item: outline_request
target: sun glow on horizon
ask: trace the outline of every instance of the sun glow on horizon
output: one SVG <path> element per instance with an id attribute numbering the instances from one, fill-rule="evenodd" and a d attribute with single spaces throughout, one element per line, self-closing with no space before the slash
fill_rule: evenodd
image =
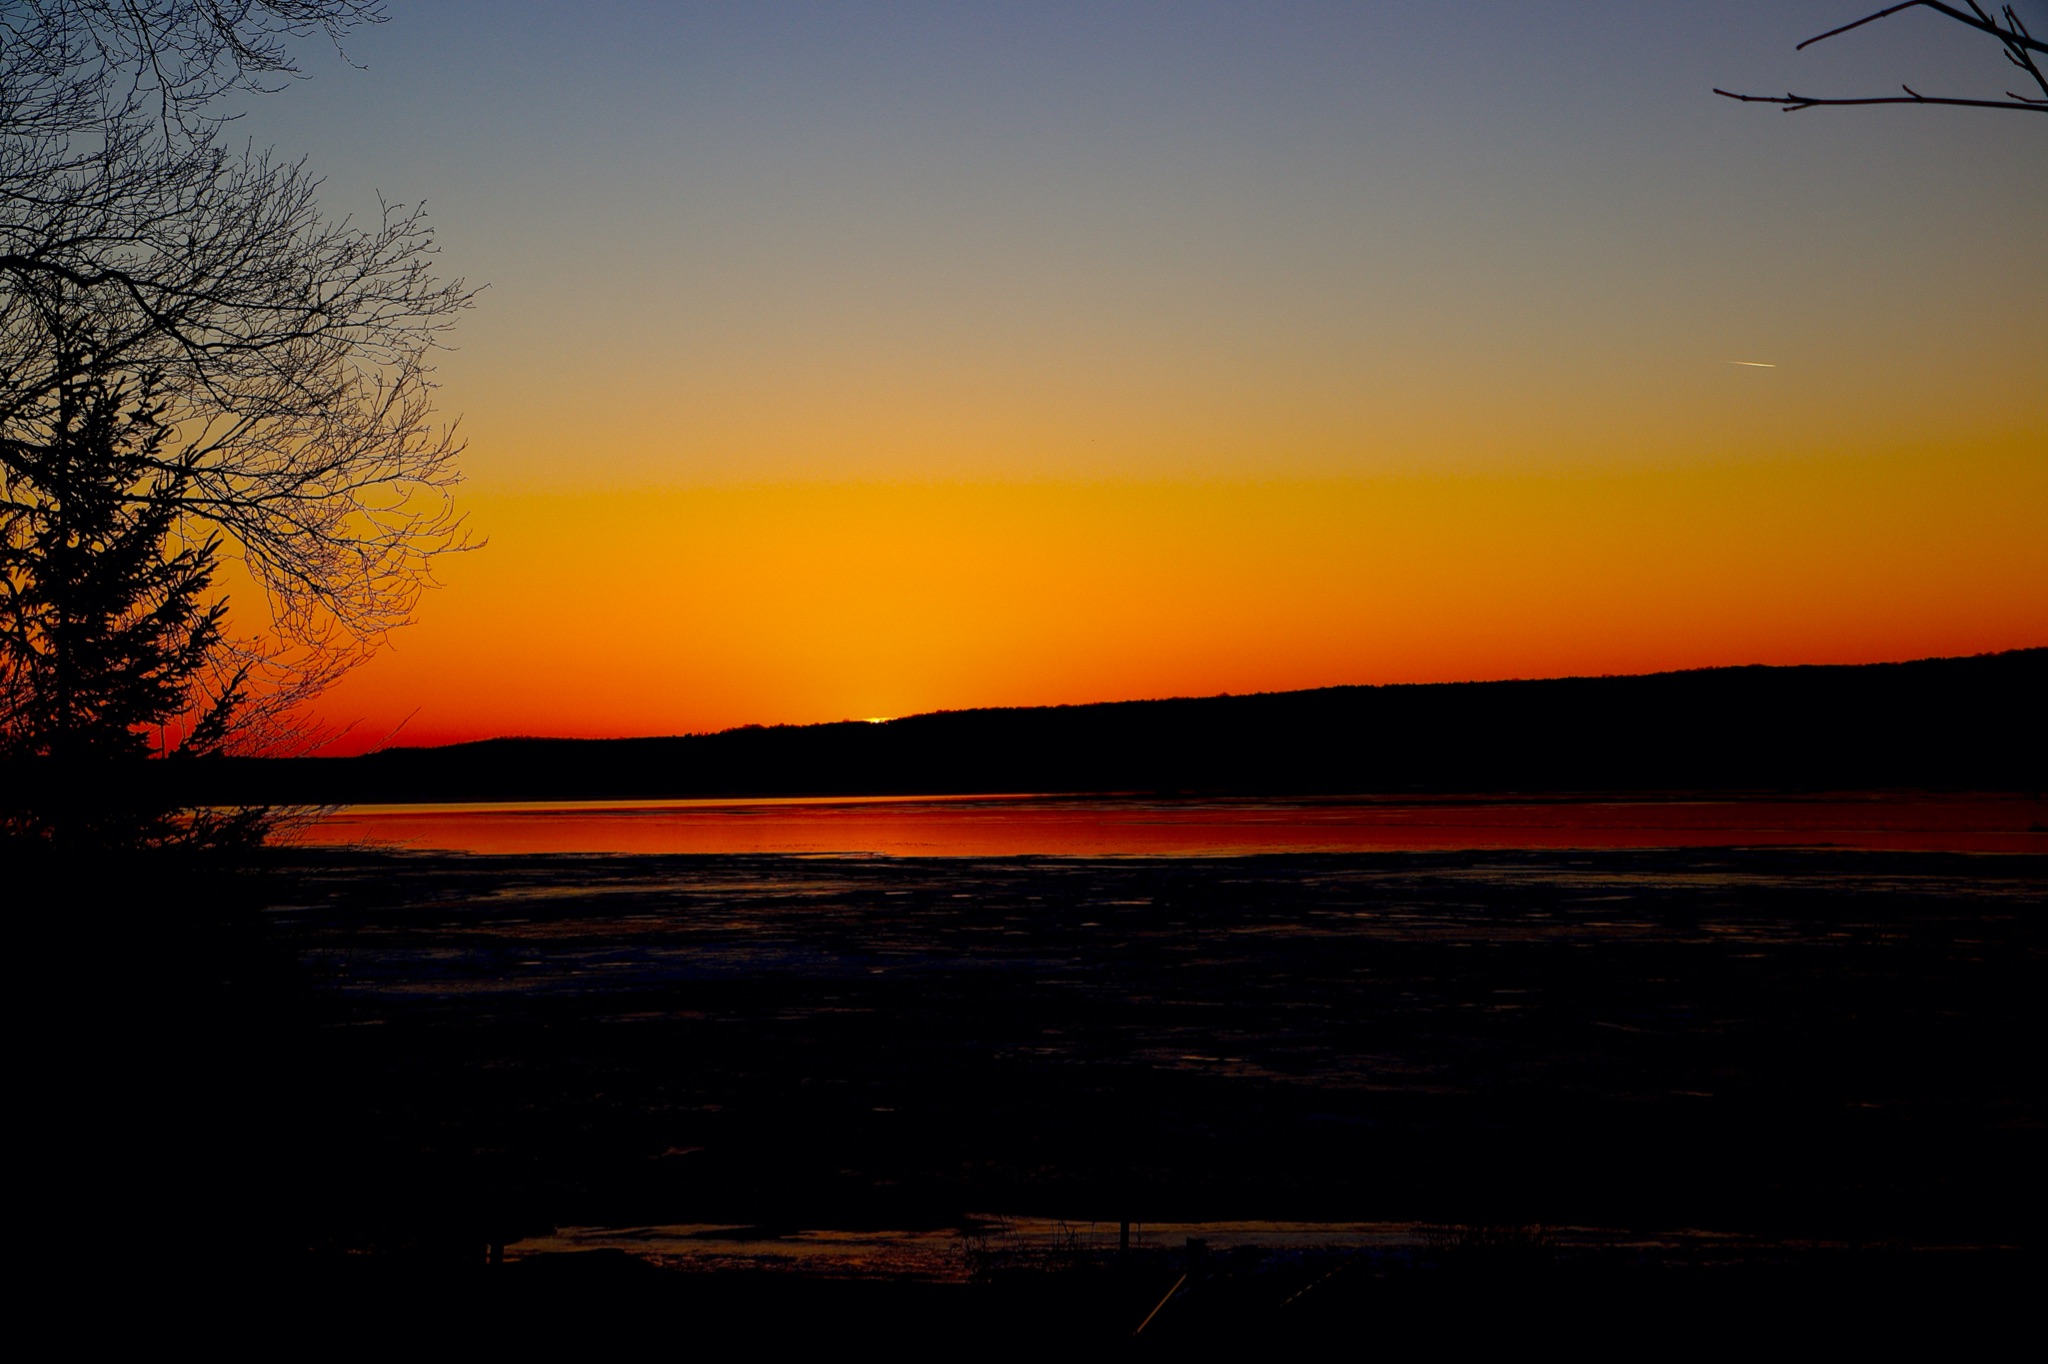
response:
<path id="1" fill-rule="evenodd" d="M 514 733 L 620 737 L 859 717 L 867 723 L 937 710 L 1273 691 L 1332 685 L 1641 672 L 1743 663 L 1867 662 L 2048 644 L 2048 464 L 2021 448 L 1987 452 L 1516 476 L 1274 481 L 780 485 L 477 498 L 477 519 L 493 548 L 447 564 L 448 588 L 424 600 L 421 624 L 325 699 L 323 715 L 376 737 L 418 707 L 403 733 L 415 745 Z"/>

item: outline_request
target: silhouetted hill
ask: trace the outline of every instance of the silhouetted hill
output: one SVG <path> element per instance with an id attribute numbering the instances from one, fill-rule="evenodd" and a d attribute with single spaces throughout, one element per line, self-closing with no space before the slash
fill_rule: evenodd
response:
<path id="1" fill-rule="evenodd" d="M 1907 786 L 2035 790 L 2044 785 L 2048 648 L 1991 655 L 1864 666 L 1734 667 L 1634 676 L 1453 684 L 1338 687 L 1288 693 L 932 713 L 888 721 L 746 728 L 699 736 L 611 740 L 501 739 L 437 748 L 404 748 L 358 757 L 194 763 L 180 774 L 196 799 L 330 802 L 680 797 L 741 795 L 1135 791 L 1282 794 L 1513 790 L 1846 789 Z"/>

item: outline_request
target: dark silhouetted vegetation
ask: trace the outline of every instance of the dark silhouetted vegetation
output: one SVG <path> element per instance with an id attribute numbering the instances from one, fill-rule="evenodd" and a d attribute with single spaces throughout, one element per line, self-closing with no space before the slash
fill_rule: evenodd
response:
<path id="1" fill-rule="evenodd" d="M 258 813 L 177 812 L 159 785 L 133 779 L 134 764 L 153 753 L 189 759 L 215 753 L 228 741 L 250 670 L 223 657 L 225 601 L 212 590 L 220 537 L 184 538 L 181 512 L 194 472 L 163 454 L 169 436 L 147 386 L 132 391 L 102 371 L 89 334 L 64 336 L 70 377 L 37 408 L 36 437 L 12 442 L 10 490 L 18 500 L 0 535 L 0 754 L 35 761 L 40 779 L 13 785 L 0 801 L 0 827 L 8 837 L 74 854 L 255 837 L 262 825 Z"/>
<path id="2" fill-rule="evenodd" d="M 2048 775 L 2048 722 L 2037 699 L 2048 694 L 2048 648 L 1995 655 L 1866 666 L 1722 668 L 1644 676 L 1325 689 L 1290 693 L 938 713 L 889 721 L 742 729 L 704 736 L 616 740 L 503 739 L 434 749 L 395 749 L 360 758 L 227 762 L 187 774 L 194 798 L 307 802 L 639 798 L 751 795 L 1110 791 L 1262 794 L 1931 788 L 2039 791 Z"/>
<path id="3" fill-rule="evenodd" d="M 433 238 L 419 210 L 390 206 L 372 227 L 324 220 L 307 167 L 229 143 L 235 100 L 295 74 L 291 44 L 383 19 L 376 0 L 29 0 L 0 12 L 0 549 L 6 647 L 0 651 L 0 752 L 30 762 L 8 774 L 8 825 L 47 843 L 55 811 L 80 847 L 248 837 L 253 814 L 167 816 L 170 787 L 130 770 L 141 756 L 289 750 L 301 736 L 302 704 L 371 652 L 412 611 L 432 557 L 463 542 L 448 499 L 460 442 L 433 417 L 432 353 L 471 293 L 432 275 Z M 258 587 L 230 619 L 215 569 L 237 558 Z"/>

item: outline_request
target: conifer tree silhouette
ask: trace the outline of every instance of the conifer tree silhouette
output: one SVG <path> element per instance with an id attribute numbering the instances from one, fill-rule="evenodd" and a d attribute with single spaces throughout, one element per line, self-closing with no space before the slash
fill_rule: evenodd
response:
<path id="1" fill-rule="evenodd" d="M 70 847 L 131 847 L 225 836 L 236 817 L 177 815 L 140 782 L 130 763 L 156 752 L 190 757 L 218 750 L 245 695 L 249 665 L 236 663 L 225 633 L 226 598 L 212 590 L 220 543 L 217 531 L 193 535 L 185 500 L 194 471 L 164 453 L 170 435 L 146 380 L 139 386 L 109 375 L 85 347 L 74 347 L 69 377 L 45 405 L 44 440 L 13 445 L 8 514 L 0 522 L 0 749 L 9 758 L 39 760 L 59 777 L 7 811 L 10 832 Z"/>

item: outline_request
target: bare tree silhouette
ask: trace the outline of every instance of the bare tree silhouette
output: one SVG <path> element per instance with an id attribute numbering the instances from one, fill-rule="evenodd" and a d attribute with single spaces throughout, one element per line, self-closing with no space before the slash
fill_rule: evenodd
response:
<path id="1" fill-rule="evenodd" d="M 377 0 L 29 0 L 0 12 L 0 545 L 7 547 L 6 591 L 31 596 L 56 567 L 38 530 L 62 511 L 49 471 L 79 467 L 49 458 L 65 405 L 88 378 L 114 392 L 147 392 L 154 436 L 119 493 L 135 508 L 170 503 L 158 545 L 214 543 L 243 562 L 268 599 L 267 625 L 251 637 L 214 630 L 209 647 L 245 696 L 236 713 L 238 747 L 261 747 L 277 738 L 282 717 L 378 647 L 387 631 L 408 619 L 436 555 L 466 543 L 450 499 L 461 442 L 434 414 L 433 352 L 473 291 L 433 275 L 434 239 L 419 206 L 388 205 L 370 225 L 327 221 L 316 202 L 319 182 L 302 164 L 225 146 L 226 97 L 296 73 L 286 40 L 318 34 L 333 40 L 384 15 Z M 33 668 L 0 684 L 35 685 Z M 41 708 L 11 711 L 16 730 Z"/>
<path id="2" fill-rule="evenodd" d="M 162 127 L 197 137 L 214 132 L 235 113 L 215 102 L 233 93 L 277 89 L 276 81 L 302 75 L 291 54 L 291 41 L 321 35 L 338 48 L 351 29 L 386 22 L 383 0 L 11 0 L 0 20 L 0 49 L 15 81 L 15 94 L 33 98 L 6 108 L 10 121 L 32 113 L 48 126 L 78 128 L 115 113 L 124 116 L 152 110 Z"/>
<path id="3" fill-rule="evenodd" d="M 1898 104 L 1945 105 L 2048 113 L 2048 80 L 2035 56 L 2048 53 L 2048 44 L 2033 37 L 2011 5 L 2002 6 L 2003 23 L 1991 16 L 1974 0 L 1965 0 L 1968 12 L 1937 0 L 1906 0 L 1799 43 L 1796 51 L 1904 11 L 1925 8 L 1999 40 L 2007 61 L 2029 75 L 2043 92 L 2039 97 L 2007 89 L 2004 100 L 1924 95 L 1902 83 L 1903 95 L 1851 98 L 1805 96 L 1789 92 L 1781 97 L 1741 94 L 1716 87 L 1714 93 L 1736 100 L 1778 105 L 1787 113 L 1814 107 Z"/>

